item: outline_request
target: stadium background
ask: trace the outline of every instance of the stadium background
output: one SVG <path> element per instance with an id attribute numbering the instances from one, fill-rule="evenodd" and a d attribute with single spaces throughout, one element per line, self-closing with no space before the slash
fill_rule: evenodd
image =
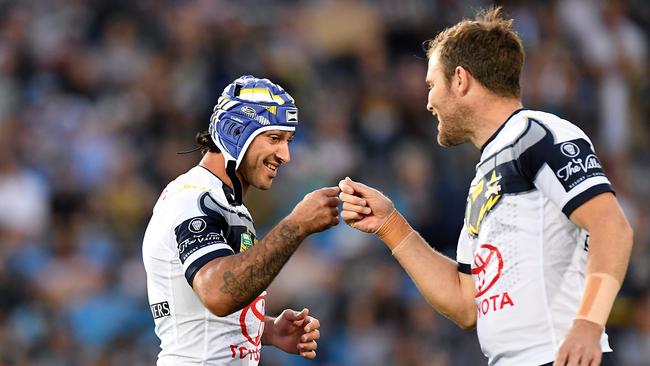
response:
<path id="1" fill-rule="evenodd" d="M 347 175 L 382 189 L 422 234 L 441 251 L 453 257 L 467 190 L 479 153 L 470 145 L 444 151 L 435 142 L 435 120 L 426 112 L 425 61 L 420 44 L 441 29 L 491 2 L 478 0 L 278 1 L 137 1 L 27 0 L 0 2 L 0 365 L 152 365 L 159 348 L 146 298 L 145 276 L 141 261 L 141 238 L 153 204 L 167 182 L 197 163 L 199 156 L 174 154 L 193 146 L 194 133 L 206 127 L 211 109 L 225 84 L 241 74 L 252 74 L 279 82 L 291 92 L 300 108 L 301 125 L 293 146 L 291 163 L 282 169 L 271 192 L 251 192 L 246 201 L 262 235 L 308 191 L 335 182 Z M 608 327 L 620 365 L 650 365 L 650 183 L 649 72 L 650 4 L 647 0 L 613 1 L 570 0 L 556 1 L 501 1 L 525 41 L 527 61 L 522 80 L 524 105 L 553 112 L 573 121 L 591 135 L 637 235 L 628 275 Z M 308 238 L 271 287 L 267 309 L 273 315 L 285 308 L 308 306 L 323 323 L 317 361 L 309 362 L 265 348 L 262 365 L 408 366 L 485 364 L 473 331 L 462 331 L 430 309 L 383 245 L 371 236 L 360 234 L 342 224 L 330 231 Z"/>

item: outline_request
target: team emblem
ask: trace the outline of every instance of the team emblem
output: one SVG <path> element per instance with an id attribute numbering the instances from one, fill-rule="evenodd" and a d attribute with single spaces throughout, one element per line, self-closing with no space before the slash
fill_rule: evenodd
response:
<path id="1" fill-rule="evenodd" d="M 190 232 L 195 233 L 199 233 L 203 231 L 206 227 L 207 225 L 205 221 L 201 218 L 195 218 L 188 224 L 188 228 Z"/>
<path id="2" fill-rule="evenodd" d="M 571 142 L 566 142 L 562 144 L 561 143 L 560 149 L 562 153 L 566 156 L 570 158 L 574 158 L 580 154 L 580 150 L 578 146 L 575 143 Z"/>
<path id="3" fill-rule="evenodd" d="M 483 220 L 487 215 L 497 204 L 500 201 L 502 188 L 500 184 L 502 176 L 493 171 L 489 180 L 482 178 L 471 190 L 468 200 L 465 218 L 468 232 L 474 236 L 478 236 L 480 230 L 480 226 Z"/>

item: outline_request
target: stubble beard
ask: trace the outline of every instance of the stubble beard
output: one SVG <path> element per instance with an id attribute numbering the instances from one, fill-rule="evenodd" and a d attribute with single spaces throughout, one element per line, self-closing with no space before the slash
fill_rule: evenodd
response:
<path id="1" fill-rule="evenodd" d="M 455 110 L 444 117 L 444 123 L 438 133 L 437 140 L 439 144 L 444 147 L 450 147 L 460 145 L 469 141 L 472 134 L 471 124 L 472 114 L 469 108 L 459 104 Z"/>

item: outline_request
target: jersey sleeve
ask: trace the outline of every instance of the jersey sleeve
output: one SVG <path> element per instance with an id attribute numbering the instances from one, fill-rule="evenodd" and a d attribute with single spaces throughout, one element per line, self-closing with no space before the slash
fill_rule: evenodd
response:
<path id="1" fill-rule="evenodd" d="M 207 216 L 196 216 L 186 219 L 174 228 L 174 233 L 178 250 L 178 256 L 185 272 L 185 276 L 191 287 L 192 285 L 194 276 L 199 269 L 211 260 L 220 257 L 229 255 L 235 252 L 227 241 L 229 226 L 223 215 L 214 212 Z"/>
<path id="2" fill-rule="evenodd" d="M 458 263 L 458 271 L 467 274 L 471 274 L 471 264 L 473 259 L 472 246 L 472 239 L 469 233 L 468 233 L 466 225 L 464 224 L 459 236 L 457 248 L 457 254 L 456 259 Z"/>
<path id="3" fill-rule="evenodd" d="M 562 131 L 561 135 L 554 135 L 548 128 L 535 121 L 531 121 L 531 129 L 543 130 L 543 138 L 522 152 L 519 162 L 522 175 L 528 179 L 539 190 L 560 208 L 568 218 L 574 210 L 590 199 L 602 193 L 609 192 L 614 192 L 590 141 L 584 133 L 578 129 L 566 131 Z"/>

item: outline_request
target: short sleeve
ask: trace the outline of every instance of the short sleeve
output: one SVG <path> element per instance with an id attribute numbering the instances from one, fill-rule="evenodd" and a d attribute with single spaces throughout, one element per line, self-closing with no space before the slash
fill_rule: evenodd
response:
<path id="1" fill-rule="evenodd" d="M 216 212 L 209 216 L 198 216 L 192 217 L 184 221 L 175 227 L 174 232 L 178 250 L 178 256 L 185 272 L 185 276 L 189 284 L 192 285 L 193 279 L 197 271 L 212 259 L 232 254 L 234 251 L 227 241 L 227 234 L 229 229 L 229 225 L 224 217 Z"/>
<path id="2" fill-rule="evenodd" d="M 520 168 L 523 176 L 529 179 L 535 186 L 539 190 L 560 208 L 567 217 L 577 208 L 590 199 L 602 193 L 609 192 L 614 192 L 609 181 L 606 176 L 591 143 L 586 136 L 578 129 L 569 134 L 564 131 L 563 138 L 558 141 L 550 130 L 536 122 L 532 122 L 535 128 L 546 130 L 543 138 L 523 152 L 519 160 Z"/>
<path id="3" fill-rule="evenodd" d="M 471 265 L 473 257 L 472 248 L 472 240 L 473 240 L 468 232 L 466 225 L 464 225 L 460 233 L 457 246 L 457 253 L 456 260 L 459 266 L 457 271 L 467 274 L 471 274 Z"/>

